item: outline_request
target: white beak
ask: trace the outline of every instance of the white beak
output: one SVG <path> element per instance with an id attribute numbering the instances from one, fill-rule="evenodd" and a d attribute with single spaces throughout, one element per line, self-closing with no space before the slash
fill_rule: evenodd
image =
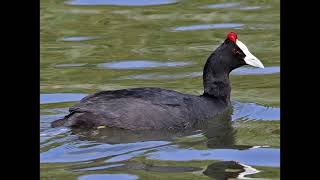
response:
<path id="1" fill-rule="evenodd" d="M 264 66 L 260 60 L 250 53 L 248 49 L 241 41 L 237 40 L 236 41 L 237 46 L 241 49 L 246 56 L 245 56 L 244 60 L 246 63 L 247 64 L 255 67 L 264 68 Z"/>

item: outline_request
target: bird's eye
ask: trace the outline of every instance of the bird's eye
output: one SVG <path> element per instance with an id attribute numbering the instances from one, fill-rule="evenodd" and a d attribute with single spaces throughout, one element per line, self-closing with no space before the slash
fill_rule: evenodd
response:
<path id="1" fill-rule="evenodd" d="M 241 55 L 241 52 L 239 50 L 235 49 L 233 49 L 233 53 L 236 55 Z"/>

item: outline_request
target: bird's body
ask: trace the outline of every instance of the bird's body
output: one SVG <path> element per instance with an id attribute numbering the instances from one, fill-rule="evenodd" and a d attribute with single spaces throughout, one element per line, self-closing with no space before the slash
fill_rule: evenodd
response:
<path id="1" fill-rule="evenodd" d="M 134 88 L 132 89 L 126 89 L 110 91 L 102 91 L 86 97 L 77 104 L 70 108 L 70 114 L 67 122 L 63 125 L 67 126 L 82 127 L 95 127 L 100 126 L 115 127 L 119 128 L 140 130 L 147 129 L 185 129 L 191 127 L 193 127 L 202 120 L 214 117 L 219 112 L 221 112 L 230 105 L 226 102 L 214 98 L 210 98 L 203 96 L 196 96 L 180 93 L 175 91 L 157 88 Z M 62 120 L 58 123 L 61 124 Z"/>
<path id="2" fill-rule="evenodd" d="M 63 118 L 52 122 L 53 127 L 63 126 L 74 127 L 85 127 L 89 128 L 101 126 L 133 130 L 156 129 L 186 129 L 192 127 L 214 117 L 218 114 L 223 112 L 231 105 L 230 100 L 231 86 L 229 80 L 229 74 L 232 70 L 247 64 L 258 67 L 263 67 L 262 63 L 254 56 L 250 53 L 245 45 L 241 41 L 237 40 L 237 35 L 231 32 L 226 39 L 208 58 L 203 71 L 203 79 L 204 93 L 199 96 L 185 94 L 170 90 L 155 88 L 137 88 L 98 92 L 84 98 L 77 104 L 70 108 L 70 113 Z"/>

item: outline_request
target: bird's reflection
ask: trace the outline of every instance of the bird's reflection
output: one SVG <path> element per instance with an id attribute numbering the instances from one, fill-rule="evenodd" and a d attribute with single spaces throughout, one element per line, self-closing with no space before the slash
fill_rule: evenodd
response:
<path id="1" fill-rule="evenodd" d="M 78 129 L 72 129 L 72 132 L 78 136 L 80 140 L 84 140 L 95 141 L 101 143 L 114 144 L 118 144 L 133 143 L 147 141 L 171 141 L 175 139 L 175 138 L 182 137 L 188 135 L 197 134 L 197 132 L 193 129 L 181 131 L 152 130 L 142 130 L 136 131 L 119 129 L 111 128 L 106 127 L 106 128 L 99 129 L 93 130 L 88 130 L 86 131 Z"/>
<path id="2" fill-rule="evenodd" d="M 171 141 L 178 137 L 183 137 L 197 134 L 202 133 L 206 138 L 207 148 L 229 148 L 233 146 L 235 141 L 234 139 L 235 131 L 232 125 L 231 119 L 232 111 L 233 110 L 229 109 L 224 112 L 220 114 L 213 119 L 204 120 L 194 125 L 194 128 L 183 130 L 142 130 L 136 131 L 120 129 L 104 127 L 104 128 L 92 130 L 72 129 L 73 134 L 76 134 L 81 140 L 85 140 L 96 141 L 100 143 L 116 144 L 125 143 L 131 143 L 145 141 L 157 141 L 161 140 L 166 141 Z"/>
<path id="3" fill-rule="evenodd" d="M 223 161 L 221 162 L 217 162 L 210 165 L 207 168 L 203 173 L 205 175 L 217 180 L 226 180 L 236 178 L 242 173 L 246 171 L 245 170 L 243 166 L 238 163 L 234 161 Z"/>
<path id="4" fill-rule="evenodd" d="M 202 131 L 207 139 L 207 140 L 206 144 L 208 148 L 213 149 L 233 149 L 244 150 L 252 147 L 253 146 L 240 145 L 236 145 L 235 138 L 235 137 L 237 130 L 233 127 L 232 122 L 232 117 L 233 109 L 232 108 L 228 109 L 214 118 L 214 119 L 206 121 L 200 125 Z"/>
<path id="5" fill-rule="evenodd" d="M 232 125 L 232 108 L 230 108 L 213 119 L 205 120 L 197 123 L 193 129 L 175 131 L 155 130 L 134 131 L 110 128 L 106 127 L 101 129 L 91 130 L 84 131 L 83 129 L 72 129 L 72 132 L 78 136 L 80 140 L 85 140 L 94 141 L 100 143 L 116 144 L 133 143 L 145 141 L 165 141 L 174 142 L 175 138 L 201 134 L 205 136 L 205 140 L 201 140 L 198 142 L 179 142 L 178 145 L 186 144 L 193 147 L 193 143 L 200 143 L 205 144 L 208 149 L 235 149 L 242 150 L 250 148 L 252 146 L 240 146 L 235 144 L 236 129 Z M 216 162 L 208 166 L 203 172 L 206 176 L 221 180 L 238 177 L 241 173 L 245 172 L 245 167 L 237 162 L 231 161 L 219 161 L 221 162 Z M 173 166 L 171 167 L 160 167 L 166 171 L 177 171 L 177 167 Z M 123 167 L 118 167 L 118 169 L 126 169 L 124 165 Z M 150 171 L 155 169 L 155 167 L 147 169 Z M 195 171 L 200 169 L 194 168 Z M 115 171 L 117 168 L 113 168 Z"/>

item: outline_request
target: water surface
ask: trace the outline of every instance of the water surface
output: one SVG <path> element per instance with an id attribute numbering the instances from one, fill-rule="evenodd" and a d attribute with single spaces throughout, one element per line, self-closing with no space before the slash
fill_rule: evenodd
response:
<path id="1" fill-rule="evenodd" d="M 60 40 L 65 41 L 72 41 L 70 42 L 74 41 L 76 42 L 79 41 L 85 41 L 90 40 L 97 39 L 97 37 L 93 37 L 79 36 L 74 36 L 72 37 L 65 37 Z"/>
<path id="2" fill-rule="evenodd" d="M 239 3 L 219 3 L 217 4 L 213 4 L 206 6 L 206 8 L 215 9 L 232 9 L 249 10 L 256 10 L 264 7 L 261 6 L 257 6 L 257 5 L 252 6 L 248 6 L 242 5 Z"/>
<path id="3" fill-rule="evenodd" d="M 94 180 L 105 179 L 109 179 L 126 180 L 135 180 L 139 178 L 136 176 L 125 174 L 93 174 L 91 175 L 87 175 L 81 176 L 77 179 L 82 180 Z"/>
<path id="4" fill-rule="evenodd" d="M 162 62 L 150 60 L 132 60 L 128 61 L 123 61 L 107 63 L 98 64 L 97 66 L 101 68 L 114 69 L 141 69 L 148 68 L 167 67 L 173 67 L 186 66 L 192 64 L 192 62 Z"/>
<path id="5" fill-rule="evenodd" d="M 175 3 L 177 1 L 173 0 L 151 0 L 153 1 L 147 0 L 71 0 L 66 2 L 68 3 L 66 4 L 75 5 L 107 5 L 126 6 L 143 6 L 158 5 Z"/>
<path id="6" fill-rule="evenodd" d="M 157 73 L 146 73 L 121 77 L 118 79 L 142 79 L 147 80 L 166 79 L 175 79 L 200 77 L 204 74 L 201 71 L 199 72 L 181 73 L 177 73 L 173 72 L 169 74 Z M 256 75 L 275 74 L 279 74 L 280 72 L 280 67 L 266 67 L 263 69 L 254 68 L 246 67 L 242 67 L 240 68 L 235 70 L 231 72 L 231 75 L 237 75 L 235 76 L 244 75 Z"/>
<path id="7" fill-rule="evenodd" d="M 194 179 L 243 179 L 247 178 L 268 179 L 280 179 L 280 161 L 280 18 L 279 1 L 274 0 L 257 2 L 236 0 L 231 2 L 203 0 L 204 1 L 188 0 L 175 1 L 169 0 L 97 0 L 93 1 L 85 0 L 57 1 L 41 0 L 40 5 L 40 116 L 40 171 L 41 179 Z M 239 39 L 246 44 L 252 53 L 262 61 L 266 68 L 262 69 L 245 66 L 232 72 L 230 78 L 232 85 L 232 98 L 233 111 L 211 121 L 204 127 L 177 132 L 155 131 L 132 131 L 104 128 L 83 131 L 64 127 L 52 128 L 49 123 L 66 115 L 70 107 L 87 95 L 102 90 L 142 87 L 156 87 L 170 89 L 199 96 L 203 93 L 202 80 L 202 69 L 210 53 L 222 43 L 228 31 L 237 31 Z"/>
<path id="8" fill-rule="evenodd" d="M 234 23 L 223 23 L 219 24 L 202 24 L 186 26 L 180 26 L 172 29 L 172 31 L 190 31 L 199 30 L 216 29 L 225 29 L 236 28 L 240 28 L 245 25 L 244 24 Z"/>

